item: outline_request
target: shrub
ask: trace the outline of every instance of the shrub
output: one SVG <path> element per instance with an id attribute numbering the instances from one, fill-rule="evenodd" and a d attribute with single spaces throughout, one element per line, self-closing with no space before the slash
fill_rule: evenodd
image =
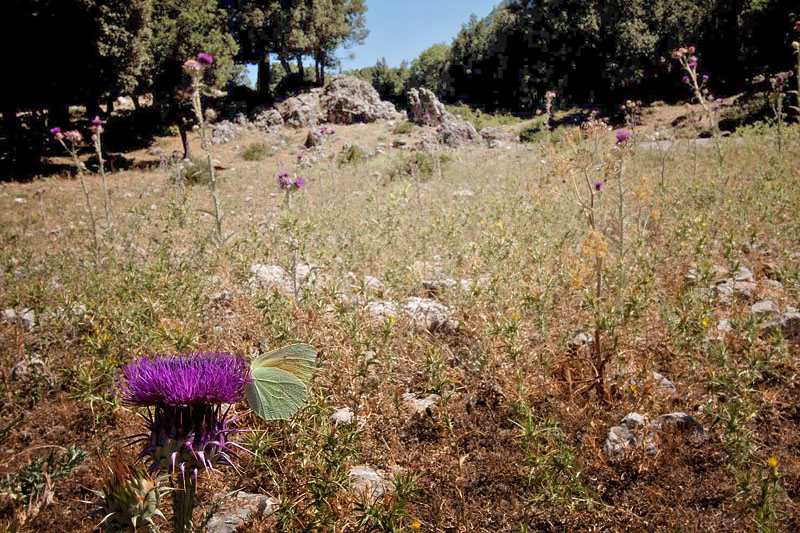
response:
<path id="1" fill-rule="evenodd" d="M 444 153 L 439 154 L 423 151 L 416 151 L 410 154 L 401 156 L 395 163 L 389 171 L 389 176 L 391 180 L 403 176 L 417 176 L 421 178 L 428 178 L 433 175 L 435 171 L 445 165 L 450 160 L 450 156 Z"/>
<path id="2" fill-rule="evenodd" d="M 404 134 L 408 134 L 414 131 L 415 127 L 414 123 L 408 122 L 402 122 L 397 124 L 396 124 L 392 130 L 392 133 L 396 135 Z"/>
<path id="3" fill-rule="evenodd" d="M 241 153 L 242 160 L 251 161 L 260 161 L 271 155 L 270 150 L 266 143 L 260 142 L 256 142 L 248 145 Z"/>
<path id="4" fill-rule="evenodd" d="M 547 140 L 547 132 L 545 128 L 543 118 L 537 117 L 534 121 L 522 128 L 519 132 L 519 136 L 520 142 L 527 143 L 532 143 Z M 550 131 L 550 138 L 552 142 L 558 142 L 559 138 L 567 131 L 567 126 L 559 126 Z"/>
<path id="5" fill-rule="evenodd" d="M 474 109 L 460 102 L 459 104 L 451 106 L 446 106 L 449 111 L 462 119 L 471 123 L 479 131 L 486 127 L 494 127 L 504 125 L 512 125 L 520 123 L 521 119 L 512 115 L 499 113 L 495 114 L 484 113 L 481 109 L 477 108 Z"/>

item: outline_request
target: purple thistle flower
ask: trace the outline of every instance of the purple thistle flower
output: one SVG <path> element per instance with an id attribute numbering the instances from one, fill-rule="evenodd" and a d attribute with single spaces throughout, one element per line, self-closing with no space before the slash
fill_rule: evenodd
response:
<path id="1" fill-rule="evenodd" d="M 594 187 L 596 191 L 601 191 L 602 186 L 602 182 L 598 181 L 594 183 Z"/>
<path id="2" fill-rule="evenodd" d="M 629 131 L 625 130 L 619 130 L 616 134 L 617 142 L 619 143 L 623 143 L 627 141 L 631 138 L 631 134 Z"/>
<path id="3" fill-rule="evenodd" d="M 92 120 L 92 124 L 95 126 L 102 126 L 104 123 L 104 121 L 102 120 L 97 116 Z"/>
<path id="4" fill-rule="evenodd" d="M 688 63 L 688 67 L 692 69 L 696 68 L 698 65 L 699 64 L 695 61 L 693 61 Z"/>
<path id="5" fill-rule="evenodd" d="M 63 133 L 63 137 L 68 141 L 74 144 L 80 143 L 83 139 L 83 138 L 80 132 L 75 130 L 71 130 Z M 58 135 L 55 136 L 58 138 Z"/>
<path id="6" fill-rule="evenodd" d="M 295 188 L 301 188 L 305 186 L 306 182 L 304 178 L 300 177 L 296 177 L 294 184 Z"/>
<path id="7" fill-rule="evenodd" d="M 303 158 L 303 154 L 302 153 L 298 153 L 297 155 L 297 159 L 300 160 L 304 159 Z"/>
<path id="8" fill-rule="evenodd" d="M 50 132 L 56 140 L 61 140 L 65 137 L 64 136 L 60 127 L 55 127 L 51 129 L 50 128 Z"/>
<path id="9" fill-rule="evenodd" d="M 163 356 L 152 359 L 144 358 L 130 363 L 124 367 L 117 385 L 119 397 L 128 405 L 153 407 L 145 418 L 148 432 L 132 436 L 133 442 L 148 443 L 139 456 L 149 458 L 151 472 L 166 471 L 171 474 L 179 469 L 184 477 L 188 469 L 196 477 L 199 470 L 214 470 L 214 466 L 220 464 L 233 465 L 231 457 L 236 455 L 229 447 L 243 448 L 228 441 L 229 435 L 243 431 L 227 427 L 237 418 L 227 418 L 227 409 L 223 414 L 220 404 L 236 402 L 242 398 L 246 384 L 250 381 L 249 368 L 243 357 L 224 353 L 199 353 L 194 354 Z"/>
<path id="10" fill-rule="evenodd" d="M 685 84 L 689 84 L 690 82 L 691 81 L 689 76 L 688 75 L 684 75 L 682 79 L 682 80 Z"/>
<path id="11" fill-rule="evenodd" d="M 214 63 L 214 58 L 210 55 L 206 53 L 199 53 L 197 56 L 199 62 L 207 66 L 208 66 Z"/>
<path id="12" fill-rule="evenodd" d="M 223 353 L 199 353 L 195 354 L 163 356 L 153 359 L 144 358 L 130 363 L 123 368 L 123 376 L 118 385 L 120 398 L 128 405 L 141 406 L 154 406 L 158 405 L 183 406 L 205 403 L 219 404 L 224 403 L 234 403 L 242 397 L 245 385 L 250 381 L 248 366 L 242 357 Z"/>
<path id="13" fill-rule="evenodd" d="M 284 170 L 283 170 L 278 173 L 277 178 L 277 183 L 281 189 L 288 189 L 292 187 L 294 183 L 289 172 Z"/>

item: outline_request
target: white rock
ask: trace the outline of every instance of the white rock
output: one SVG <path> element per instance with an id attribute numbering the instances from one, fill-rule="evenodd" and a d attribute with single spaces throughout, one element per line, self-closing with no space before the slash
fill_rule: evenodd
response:
<path id="1" fill-rule="evenodd" d="M 773 315 L 779 313 L 779 307 L 771 300 L 762 300 L 754 304 L 751 308 L 752 313 L 756 315 Z"/>
<path id="2" fill-rule="evenodd" d="M 419 397 L 413 393 L 409 392 L 403 394 L 402 398 L 411 411 L 417 414 L 425 413 L 428 409 L 438 404 L 441 399 L 440 395 L 432 394 L 423 397 Z"/>
<path id="3" fill-rule="evenodd" d="M 391 483 L 380 473 L 371 467 L 364 465 L 352 467 L 348 474 L 350 478 L 351 485 L 351 489 L 358 494 L 367 496 L 373 499 L 382 495 L 391 488 Z"/>
<path id="4" fill-rule="evenodd" d="M 239 492 L 232 496 L 219 493 L 214 495 L 214 501 L 222 500 L 217 510 L 207 523 L 205 530 L 209 533 L 233 533 L 251 517 L 256 514 L 267 515 L 272 513 L 276 508 L 278 504 L 277 500 L 264 495 L 255 494 L 244 492 Z"/>
<path id="5" fill-rule="evenodd" d="M 349 407 L 345 407 L 337 410 L 331 416 L 331 421 L 336 425 L 346 425 L 351 424 L 354 420 L 354 413 Z"/>
<path id="6" fill-rule="evenodd" d="M 411 319 L 414 325 L 419 329 L 423 329 L 431 331 L 440 330 L 455 330 L 458 326 L 458 322 L 452 318 L 453 312 L 450 308 L 434 300 L 416 297 L 411 297 L 406 300 L 403 308 L 406 313 Z"/>

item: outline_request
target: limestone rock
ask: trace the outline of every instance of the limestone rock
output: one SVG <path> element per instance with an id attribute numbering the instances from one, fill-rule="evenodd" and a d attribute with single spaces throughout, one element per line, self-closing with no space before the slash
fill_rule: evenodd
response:
<path id="1" fill-rule="evenodd" d="M 38 383 L 42 383 L 51 388 L 55 386 L 55 379 L 46 364 L 41 358 L 34 356 L 26 355 L 12 367 L 9 377 L 11 383 L 27 388 L 28 387 L 34 386 Z"/>
<path id="2" fill-rule="evenodd" d="M 800 313 L 795 311 L 782 314 L 777 320 L 763 326 L 761 330 L 762 335 L 767 336 L 771 336 L 780 332 L 785 339 L 793 341 L 800 340 Z"/>
<path id="3" fill-rule="evenodd" d="M 252 122 L 256 128 L 262 131 L 269 131 L 275 128 L 281 128 L 284 124 L 284 120 L 279 111 L 274 108 L 269 108 L 256 115 Z"/>
<path id="4" fill-rule="evenodd" d="M 371 319 L 382 321 L 392 319 L 392 318 L 396 320 L 400 315 L 397 304 L 391 301 L 374 301 L 368 303 L 365 308 L 366 311 Z"/>
<path id="5" fill-rule="evenodd" d="M 316 125 L 325 120 L 325 114 L 323 114 L 320 104 L 320 97 L 323 89 L 313 89 L 309 92 L 300 94 L 282 101 L 275 106 L 282 117 L 286 126 L 297 128 L 311 127 Z"/>
<path id="6" fill-rule="evenodd" d="M 407 299 L 403 309 L 417 328 L 432 331 L 442 330 L 447 331 L 456 329 L 458 326 L 458 321 L 452 319 L 453 311 L 448 307 L 434 300 L 416 297 L 412 297 Z"/>
<path id="7" fill-rule="evenodd" d="M 354 420 L 354 413 L 349 407 L 345 407 L 337 410 L 331 416 L 331 421 L 336 425 L 346 425 L 351 424 Z"/>
<path id="8" fill-rule="evenodd" d="M 379 497 L 391 489 L 391 483 L 385 476 L 369 466 L 363 465 L 359 465 L 351 468 L 348 474 L 350 478 L 351 488 L 357 494 L 374 499 Z"/>
<path id="9" fill-rule="evenodd" d="M 20 323 L 26 331 L 30 331 L 35 327 L 37 323 L 35 311 L 29 308 L 24 308 L 18 313 L 13 309 L 10 308 L 0 312 L 0 319 L 9 324 L 13 324 Z"/>
<path id="10" fill-rule="evenodd" d="M 765 316 L 774 315 L 779 313 L 779 307 L 771 300 L 765 299 L 767 300 L 762 300 L 754 304 L 751 308 L 751 310 L 754 315 Z"/>
<path id="11" fill-rule="evenodd" d="M 438 404 L 441 399 L 440 395 L 432 394 L 423 397 L 419 397 L 413 393 L 409 392 L 402 395 L 402 399 L 413 413 L 418 414 L 422 414 L 426 413 L 428 409 Z"/>
<path id="12" fill-rule="evenodd" d="M 408 91 L 407 96 L 409 106 L 410 120 L 416 123 L 423 122 L 427 124 L 441 124 L 447 120 L 450 114 L 446 109 L 445 105 L 441 103 L 433 92 L 426 88 L 421 87 L 419 88 L 413 88 Z"/>
<path id="13" fill-rule="evenodd" d="M 320 101 L 329 123 L 340 124 L 369 123 L 379 121 L 402 120 L 406 117 L 397 110 L 392 103 L 381 100 L 379 94 L 372 85 L 354 76 L 340 75 L 334 77 L 326 87 Z"/>
<path id="14" fill-rule="evenodd" d="M 219 493 L 214 495 L 214 501 L 222 500 L 217 510 L 207 523 L 205 530 L 209 533 L 233 533 L 252 516 L 258 514 L 269 514 L 273 512 L 278 504 L 277 500 L 264 495 L 243 492 L 238 492 L 233 496 Z"/>

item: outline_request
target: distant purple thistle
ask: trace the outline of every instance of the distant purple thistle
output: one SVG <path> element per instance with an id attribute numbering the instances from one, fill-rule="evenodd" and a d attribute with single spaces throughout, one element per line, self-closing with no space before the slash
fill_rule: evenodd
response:
<path id="1" fill-rule="evenodd" d="M 422 118 L 424 120 L 422 121 L 429 122 L 431 119 L 431 115 L 427 113 L 425 113 Z"/>
<path id="2" fill-rule="evenodd" d="M 304 178 L 300 177 L 296 177 L 294 184 L 295 188 L 301 188 L 305 186 L 306 182 Z"/>
<path id="3" fill-rule="evenodd" d="M 281 189 L 288 189 L 292 187 L 294 183 L 289 172 L 284 170 L 278 173 L 277 178 L 277 183 Z"/>
<path id="4" fill-rule="evenodd" d="M 688 67 L 692 69 L 696 68 L 698 65 L 699 64 L 695 61 L 693 61 L 688 63 Z"/>
<path id="5" fill-rule="evenodd" d="M 248 367 L 242 357 L 223 353 L 206 353 L 200 352 L 196 354 L 163 356 L 152 359 L 144 358 L 130 363 L 122 369 L 123 375 L 118 384 L 120 398 L 128 405 L 143 406 L 169 405 L 174 406 L 185 406 L 204 403 L 218 404 L 225 403 L 234 403 L 241 399 L 245 386 L 250 380 Z"/>
<path id="6" fill-rule="evenodd" d="M 60 127 L 55 127 L 50 130 L 50 132 L 56 140 L 61 140 L 65 137 L 64 136 Z"/>
<path id="7" fill-rule="evenodd" d="M 95 126 L 102 126 L 104 123 L 104 121 L 102 120 L 97 116 L 92 120 L 92 124 Z"/>
<path id="8" fill-rule="evenodd" d="M 82 143 L 83 137 L 79 131 L 75 130 L 71 130 L 63 133 L 63 137 L 68 141 L 74 144 Z M 58 135 L 55 136 L 58 138 Z"/>
<path id="9" fill-rule="evenodd" d="M 626 142 L 631 138 L 631 134 L 629 131 L 625 130 L 619 130 L 616 134 L 617 141 L 618 143 L 622 143 Z"/>
<path id="10" fill-rule="evenodd" d="M 685 84 L 689 84 L 691 80 L 689 76 L 688 75 L 684 75 L 682 79 L 682 80 Z"/>
<path id="11" fill-rule="evenodd" d="M 594 187 L 596 191 L 601 191 L 602 186 L 602 182 L 598 181 L 594 183 Z"/>
<path id="12" fill-rule="evenodd" d="M 300 160 L 304 159 L 303 158 L 303 154 L 302 153 L 298 153 L 297 155 L 297 159 Z"/>
<path id="13" fill-rule="evenodd" d="M 210 55 L 206 53 L 199 53 L 197 56 L 199 62 L 207 66 L 208 66 L 214 63 L 214 58 Z"/>
<path id="14" fill-rule="evenodd" d="M 709 80 L 709 76 L 705 74 L 702 77 L 703 81 L 707 81 Z"/>

